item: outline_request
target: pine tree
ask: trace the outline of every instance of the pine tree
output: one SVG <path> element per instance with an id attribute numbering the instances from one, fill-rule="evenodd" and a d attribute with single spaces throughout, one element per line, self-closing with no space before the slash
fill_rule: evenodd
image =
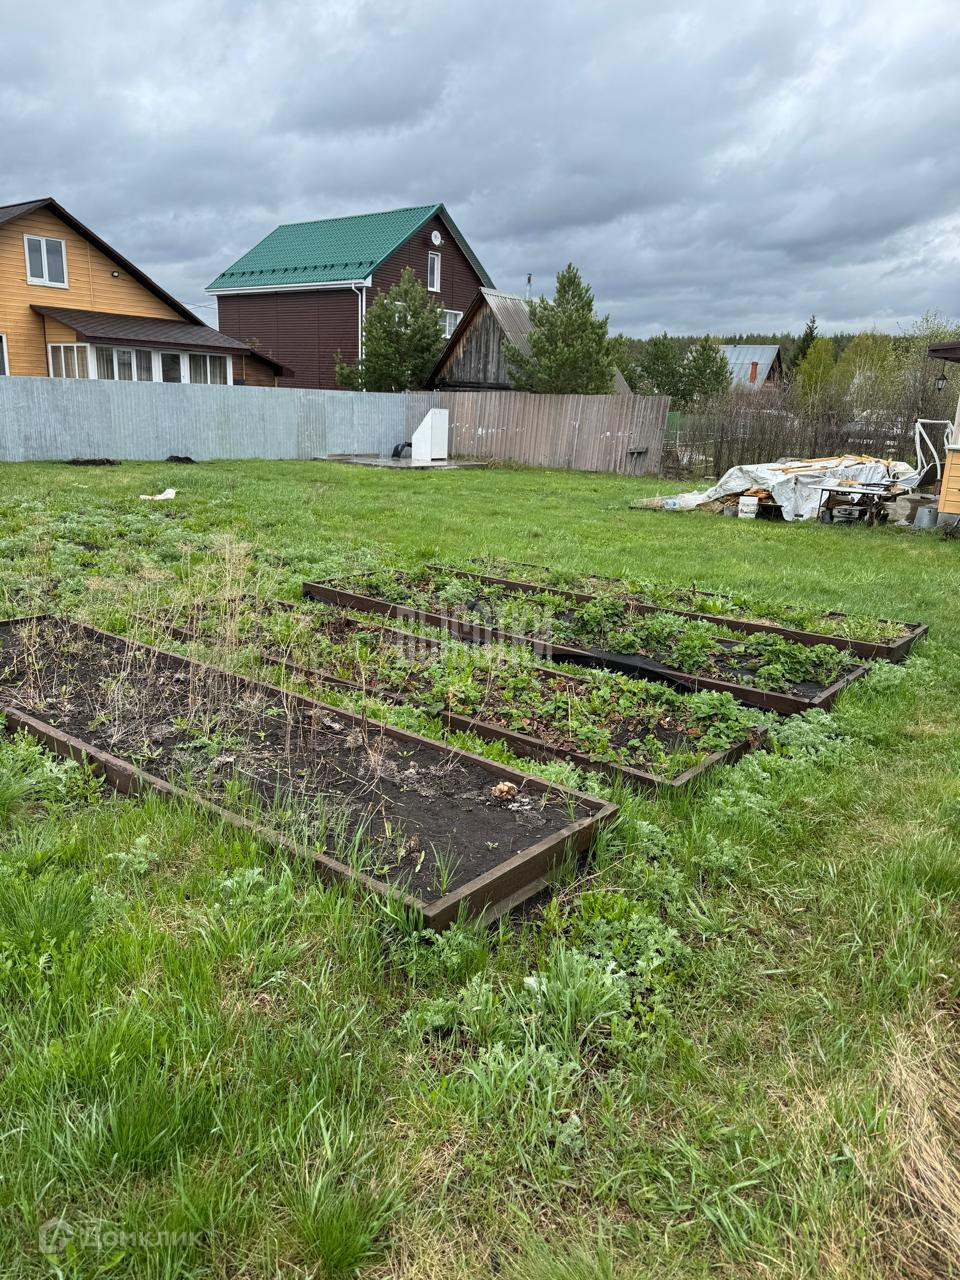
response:
<path id="1" fill-rule="evenodd" d="M 571 263 L 558 274 L 554 301 L 542 297 L 530 304 L 531 333 L 529 356 L 505 340 L 504 351 L 512 383 L 519 390 L 563 394 L 609 394 L 614 388 L 614 352 L 608 336 L 608 318 L 594 315 L 594 294 Z"/>
<path id="2" fill-rule="evenodd" d="M 816 315 L 811 315 L 797 343 L 792 355 L 790 366 L 791 372 L 796 372 L 804 360 L 817 337 Z"/>
<path id="3" fill-rule="evenodd" d="M 621 332 L 609 338 L 611 355 L 615 368 L 619 370 L 634 393 L 646 395 L 653 394 L 652 389 L 637 363 L 636 342 Z"/>
<path id="4" fill-rule="evenodd" d="M 682 343 L 665 332 L 644 342 L 638 357 L 638 367 L 655 394 L 671 396 L 678 404 L 685 399 L 684 371 L 684 353 Z"/>
<path id="5" fill-rule="evenodd" d="M 682 399 L 687 403 L 709 399 L 728 390 L 731 383 L 730 366 L 718 342 L 710 336 L 705 336 L 697 341 L 690 349 L 684 362 L 682 384 Z"/>
<path id="6" fill-rule="evenodd" d="M 348 365 L 338 352 L 336 359 L 336 379 L 339 386 L 350 389 L 372 391 L 400 391 L 423 388 L 445 342 L 440 309 L 432 300 L 412 269 L 408 267 L 403 270 L 399 281 L 385 293 L 379 293 L 367 309 L 364 324 L 364 347 L 362 359 L 355 365 Z"/>

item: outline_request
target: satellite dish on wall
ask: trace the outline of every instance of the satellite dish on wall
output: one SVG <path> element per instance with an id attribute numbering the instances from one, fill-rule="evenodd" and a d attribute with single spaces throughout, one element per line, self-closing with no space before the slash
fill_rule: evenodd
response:
<path id="1" fill-rule="evenodd" d="M 431 240 L 434 245 L 439 247 L 443 243 L 441 233 L 435 229 L 431 234 Z"/>

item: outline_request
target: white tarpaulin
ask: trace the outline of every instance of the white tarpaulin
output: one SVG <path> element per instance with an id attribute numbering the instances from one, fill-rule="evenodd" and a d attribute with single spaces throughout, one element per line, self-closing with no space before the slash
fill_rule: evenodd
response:
<path id="1" fill-rule="evenodd" d="M 780 507 L 785 520 L 804 519 L 817 515 L 824 485 L 835 486 L 849 485 L 854 492 L 859 485 L 874 484 L 913 488 L 919 480 L 918 474 L 909 464 L 857 455 L 846 455 L 839 457 L 744 465 L 732 468 L 708 491 L 684 494 L 665 500 L 663 505 L 682 510 L 691 509 L 704 503 L 740 494 L 753 489 L 767 489 Z"/>

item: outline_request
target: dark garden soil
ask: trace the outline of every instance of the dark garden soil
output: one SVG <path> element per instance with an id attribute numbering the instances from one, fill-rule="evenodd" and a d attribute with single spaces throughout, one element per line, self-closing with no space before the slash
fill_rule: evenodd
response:
<path id="1" fill-rule="evenodd" d="M 531 778 L 510 784 L 468 756 L 326 706 L 61 619 L 40 619 L 0 627 L 0 696 L 2 702 L 112 754 L 131 761 L 148 774 L 190 788 L 235 812 L 251 814 L 266 826 L 426 901 L 443 896 L 545 837 L 594 812 L 595 806 L 573 793 L 539 788 Z"/>
<path id="2" fill-rule="evenodd" d="M 607 675 L 593 676 L 565 674 L 527 662 L 484 660 L 474 646 L 447 645 L 442 656 L 440 641 L 422 641 L 398 630 L 360 623 L 330 611 L 305 620 L 284 654 L 279 654 L 276 636 L 268 624 L 273 602 L 263 601 L 263 617 L 249 612 L 229 617 L 215 600 L 210 608 L 197 601 L 190 609 L 191 635 L 221 646 L 253 644 L 265 659 L 278 658 L 291 673 L 316 682 L 343 681 L 370 695 L 391 702 L 408 702 L 431 715 L 453 715 L 501 729 L 508 742 L 515 733 L 540 740 L 563 758 L 611 763 L 650 773 L 651 780 L 668 780 L 713 752 L 722 752 L 750 738 L 756 717 L 728 698 L 714 696 L 709 704 L 649 683 Z M 258 608 L 261 602 L 244 601 L 244 609 Z M 512 743 L 523 755 L 526 743 Z"/>

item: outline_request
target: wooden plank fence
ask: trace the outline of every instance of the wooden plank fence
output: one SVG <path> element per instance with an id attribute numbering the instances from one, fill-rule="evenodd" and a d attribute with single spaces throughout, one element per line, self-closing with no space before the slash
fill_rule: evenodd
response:
<path id="1" fill-rule="evenodd" d="M 665 396 L 612 395 L 608 396 L 544 395 L 510 391 L 437 392 L 437 403 L 450 411 L 450 456 L 497 459 L 535 466 L 641 475 L 658 473 L 670 398 Z"/>

